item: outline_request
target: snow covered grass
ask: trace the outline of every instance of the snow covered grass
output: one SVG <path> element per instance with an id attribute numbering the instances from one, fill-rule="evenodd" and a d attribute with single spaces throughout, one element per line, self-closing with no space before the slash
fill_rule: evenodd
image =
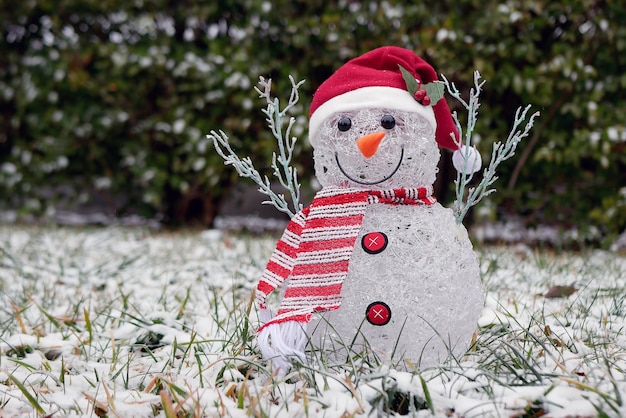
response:
<path id="1" fill-rule="evenodd" d="M 316 353 L 310 364 L 297 367 L 286 377 L 272 379 L 272 372 L 259 358 L 253 337 L 258 321 L 250 294 L 273 248 L 276 237 L 255 237 L 210 231 L 169 234 L 137 228 L 76 229 L 0 226 L 0 416 L 202 416 L 313 417 L 386 416 L 395 412 L 413 416 L 470 417 L 497 416 L 509 417 L 624 416 L 626 388 L 626 291 L 626 257 L 607 252 L 563 253 L 535 250 L 523 246 L 491 247 L 479 250 L 487 298 L 475 342 L 466 355 L 437 368 L 420 370 L 408 361 L 394 367 L 378 363 L 372 353 L 358 353 L 339 365 L 323 359 L 323 353 Z"/>

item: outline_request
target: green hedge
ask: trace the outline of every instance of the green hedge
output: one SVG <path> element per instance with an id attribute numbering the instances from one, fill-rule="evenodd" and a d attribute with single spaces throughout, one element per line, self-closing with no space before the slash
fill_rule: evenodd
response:
<path id="1" fill-rule="evenodd" d="M 313 169 L 305 139 L 307 106 L 316 87 L 344 61 L 380 45 L 393 44 L 414 49 L 460 87 L 467 89 L 476 68 L 487 81 L 479 122 L 480 148 L 487 156 L 492 142 L 505 136 L 517 106 L 530 103 L 543 113 L 531 139 L 524 144 L 516 159 L 503 167 L 497 193 L 489 202 L 494 216 L 506 211 L 524 215 L 529 223 L 556 222 L 566 227 L 576 225 L 584 232 L 596 228 L 606 237 L 614 236 L 626 227 L 626 128 L 622 111 L 626 103 L 625 88 L 626 6 L 621 2 L 563 1 L 508 2 L 461 0 L 404 4 L 396 2 L 344 1 L 334 5 L 317 5 L 302 1 L 180 1 L 10 0 L 0 6 L 3 33 L 0 60 L 0 191 L 4 205 L 44 214 L 62 198 L 97 199 L 110 203 L 110 211 L 162 216 L 169 224 L 194 220 L 209 225 L 224 195 L 237 179 L 232 169 L 226 168 L 203 138 L 211 128 L 225 129 L 241 153 L 251 155 L 255 161 L 268 161 L 273 147 L 252 87 L 259 75 L 272 77 L 277 95 L 286 96 L 289 88 L 287 74 L 306 81 L 298 126 L 302 133 L 298 166 L 305 177 Z"/>

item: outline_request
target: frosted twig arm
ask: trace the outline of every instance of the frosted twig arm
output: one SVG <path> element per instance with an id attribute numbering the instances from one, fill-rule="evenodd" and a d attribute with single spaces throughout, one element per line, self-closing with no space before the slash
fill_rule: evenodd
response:
<path id="1" fill-rule="evenodd" d="M 458 204 L 463 202 L 466 187 L 471 181 L 474 175 L 474 171 L 468 168 L 469 153 L 472 145 L 472 138 L 478 118 L 478 110 L 480 106 L 479 96 L 486 81 L 481 81 L 481 77 L 479 71 L 474 71 L 474 86 L 470 89 L 469 100 L 466 102 L 462 97 L 460 92 L 454 83 L 450 83 L 445 76 L 441 75 L 449 94 L 463 106 L 468 111 L 467 124 L 465 131 L 459 120 L 456 112 L 453 113 L 453 119 L 459 133 L 459 141 L 457 144 L 459 148 L 464 155 L 462 169 L 457 171 L 457 176 L 455 182 L 456 197 L 454 210 L 457 223 L 461 224 L 464 214 L 459 217 Z"/>
<path id="2" fill-rule="evenodd" d="M 266 117 L 266 122 L 277 142 L 278 148 L 278 155 L 274 152 L 272 156 L 272 167 L 274 175 L 279 181 L 282 186 L 289 191 L 292 201 L 292 205 L 296 212 L 301 209 L 300 198 L 300 185 L 297 178 L 297 172 L 295 168 L 291 166 L 293 152 L 297 138 L 291 136 L 291 131 L 295 122 L 295 118 L 290 117 L 284 133 L 282 129 L 283 123 L 283 118 L 289 113 L 299 100 L 299 87 L 304 83 L 304 79 L 296 83 L 293 77 L 289 74 L 289 78 L 291 85 L 291 92 L 289 100 L 284 109 L 280 109 L 278 98 L 272 98 L 271 93 L 271 79 L 266 80 L 265 78 L 259 77 L 259 86 L 254 89 L 259 93 L 259 97 L 266 100 L 266 108 L 262 110 Z"/>
<path id="3" fill-rule="evenodd" d="M 259 87 L 254 87 L 261 99 L 265 99 L 266 107 L 261 111 L 265 114 L 267 126 L 276 140 L 278 147 L 278 153 L 273 152 L 271 165 L 274 175 L 278 180 L 282 187 L 289 191 L 291 198 L 291 206 L 287 201 L 284 194 L 275 193 L 271 188 L 271 182 L 267 176 L 261 176 L 249 157 L 240 158 L 230 145 L 228 136 L 222 131 L 212 131 L 206 138 L 211 139 L 218 154 L 223 158 L 226 165 L 233 165 L 241 177 L 250 178 L 259 186 L 259 191 L 269 197 L 263 204 L 272 204 L 279 210 L 292 216 L 303 207 L 300 201 L 300 185 L 298 181 L 297 170 L 291 165 L 295 146 L 297 138 L 290 135 L 296 119 L 291 116 L 283 132 L 283 119 L 299 100 L 298 90 L 305 80 L 296 83 L 292 76 L 288 76 L 291 83 L 291 94 L 287 105 L 281 111 L 279 99 L 271 97 L 271 79 L 259 78 Z"/>
<path id="4" fill-rule="evenodd" d="M 494 143 L 490 162 L 488 167 L 484 171 L 482 181 L 475 187 L 469 188 L 467 199 L 456 208 L 456 201 L 455 204 L 455 211 L 457 211 L 457 222 L 460 223 L 471 207 L 475 205 L 484 197 L 496 191 L 496 189 L 489 187 L 499 178 L 496 174 L 496 169 L 500 164 L 514 155 L 518 144 L 527 136 L 534 123 L 534 119 L 541 114 L 538 112 L 533 113 L 528 120 L 523 129 L 519 130 L 520 125 L 525 121 L 531 106 L 527 105 L 523 110 L 521 107 L 516 110 L 516 116 L 510 132 L 504 144 L 500 141 Z"/>
<path id="5" fill-rule="evenodd" d="M 539 116 L 539 112 L 533 113 L 523 128 L 519 128 L 526 119 L 531 106 L 529 105 L 524 108 L 519 107 L 516 111 L 516 115 L 512 127 L 504 144 L 500 141 L 493 144 L 489 166 L 484 170 L 482 179 L 476 187 L 467 188 L 473 177 L 473 172 L 467 169 L 467 152 L 463 169 L 457 172 L 457 177 L 455 181 L 456 197 L 454 204 L 454 212 L 457 223 L 461 224 L 469 209 L 491 193 L 496 190 L 489 187 L 497 180 L 496 169 L 501 163 L 514 155 L 518 144 L 527 136 L 534 123 L 534 119 Z M 449 94 L 463 105 L 468 113 L 467 124 L 464 132 L 456 113 L 452 114 L 465 150 L 469 150 L 478 117 L 478 110 L 480 106 L 479 97 L 485 81 L 480 81 L 480 72 L 474 71 L 474 87 L 470 89 L 470 96 L 467 102 L 463 99 L 455 84 L 450 82 L 442 75 L 443 80 Z"/>
<path id="6" fill-rule="evenodd" d="M 262 176 L 254 166 L 252 160 L 248 157 L 240 158 L 230 146 L 229 138 L 221 129 L 219 132 L 211 131 L 207 138 L 213 141 L 213 145 L 217 152 L 224 160 L 224 165 L 232 165 L 236 170 L 240 177 L 252 179 L 259 187 L 259 191 L 270 198 L 262 203 L 267 204 L 272 204 L 280 211 L 286 213 L 291 217 L 295 214 L 290 208 L 283 194 L 275 193 L 271 188 L 271 182 L 267 176 Z"/>

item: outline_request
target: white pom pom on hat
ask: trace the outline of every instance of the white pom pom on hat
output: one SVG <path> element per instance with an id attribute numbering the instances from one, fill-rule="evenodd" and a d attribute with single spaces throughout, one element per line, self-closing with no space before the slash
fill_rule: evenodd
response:
<path id="1" fill-rule="evenodd" d="M 470 173 L 474 173 L 479 171 L 482 166 L 482 162 L 481 155 L 475 147 L 467 147 L 463 145 L 460 149 L 453 152 L 452 159 L 453 165 L 457 171 L 461 172 Z"/>

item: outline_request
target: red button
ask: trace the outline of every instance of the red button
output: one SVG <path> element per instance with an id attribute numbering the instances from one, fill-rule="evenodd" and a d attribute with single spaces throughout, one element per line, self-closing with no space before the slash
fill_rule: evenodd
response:
<path id="1" fill-rule="evenodd" d="M 364 251 L 370 254 L 377 254 L 383 251 L 386 247 L 388 243 L 388 238 L 384 233 L 380 232 L 371 232 L 363 236 L 362 241 L 362 247 Z"/>
<path id="2" fill-rule="evenodd" d="M 366 317 L 367 321 L 374 325 L 381 326 L 386 325 L 390 321 L 391 317 L 391 312 L 390 308 L 386 303 L 379 301 L 370 304 L 366 309 Z"/>

